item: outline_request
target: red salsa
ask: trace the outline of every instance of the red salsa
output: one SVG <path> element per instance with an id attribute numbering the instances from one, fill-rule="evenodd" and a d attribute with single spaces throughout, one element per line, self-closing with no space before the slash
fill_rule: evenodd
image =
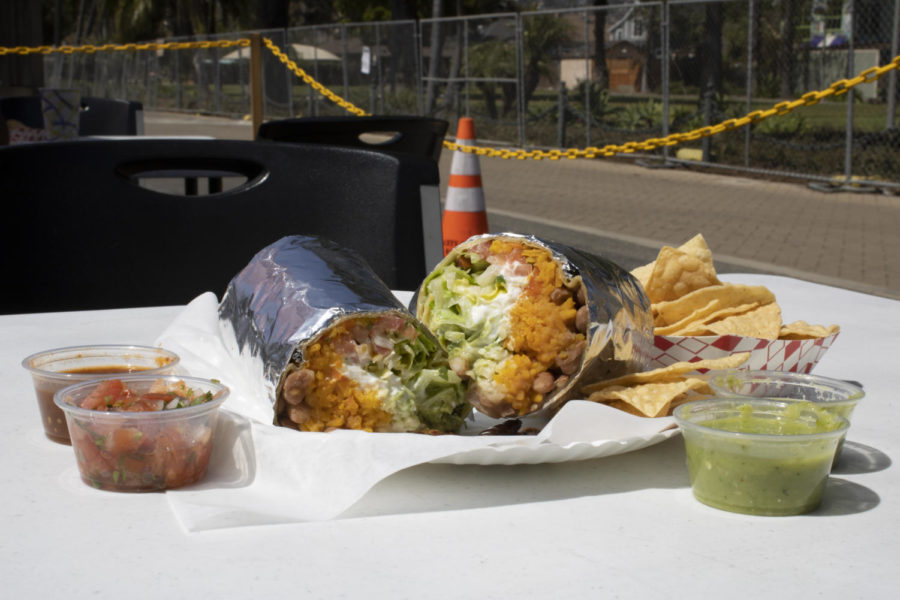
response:
<path id="1" fill-rule="evenodd" d="M 149 491 L 176 488 L 198 481 L 205 475 L 210 458 L 215 412 L 180 418 L 156 418 L 152 415 L 127 417 L 116 419 L 92 418 L 70 413 L 69 430 L 82 478 L 86 483 L 101 489 L 124 491 Z M 208 402 L 216 398 L 211 391 L 202 392 L 191 389 L 182 381 L 156 380 L 147 391 L 139 392 L 126 386 L 120 379 L 102 381 L 78 403 L 78 407 L 101 413 L 143 413 L 150 412 L 169 413 Z"/>

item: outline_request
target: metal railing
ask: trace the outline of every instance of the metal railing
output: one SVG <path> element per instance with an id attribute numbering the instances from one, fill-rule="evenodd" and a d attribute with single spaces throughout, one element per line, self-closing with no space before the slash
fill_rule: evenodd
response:
<path id="1" fill-rule="evenodd" d="M 496 146 L 541 149 L 617 144 L 691 130 L 766 108 L 890 60 L 897 54 L 900 0 L 825 2 L 825 19 L 813 12 L 820 0 L 798 0 L 762 9 L 760 0 L 612 0 L 608 7 L 496 14 L 413 21 L 350 23 L 262 31 L 319 83 L 368 112 L 382 114 L 426 114 L 454 121 L 465 114 L 476 118 L 479 141 Z M 633 155 L 648 163 L 698 165 L 771 176 L 802 178 L 825 189 L 900 189 L 900 131 L 896 125 L 897 71 L 882 80 L 857 86 L 851 93 L 759 123 L 692 142 Z M 249 51 L 245 48 L 203 48 L 192 50 L 45 56 L 46 84 L 81 89 L 83 94 L 141 100 L 147 110 L 175 110 L 242 117 L 250 112 Z M 343 109 L 314 92 L 270 53 L 264 53 L 262 71 L 265 118 L 343 113 Z M 250 31 L 202 39 L 246 38 Z"/>

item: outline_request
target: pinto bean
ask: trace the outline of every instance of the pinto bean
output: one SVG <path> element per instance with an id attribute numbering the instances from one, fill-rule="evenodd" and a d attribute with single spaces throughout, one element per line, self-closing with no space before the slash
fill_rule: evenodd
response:
<path id="1" fill-rule="evenodd" d="M 545 371 L 538 374 L 533 381 L 532 388 L 534 392 L 541 394 L 545 394 L 554 388 L 554 376 L 549 372 Z"/>
<path id="2" fill-rule="evenodd" d="M 304 405 L 297 406 L 291 406 L 288 410 L 288 415 L 291 421 L 299 425 L 301 425 L 309 419 L 310 415 L 310 411 L 308 407 Z"/>
<path id="3" fill-rule="evenodd" d="M 555 288 L 550 294 L 549 298 L 553 303 L 557 304 L 561 304 L 567 299 L 572 296 L 568 289 L 562 288 Z"/>
<path id="4" fill-rule="evenodd" d="M 294 371 L 287 376 L 284 383 L 282 392 L 285 400 L 289 405 L 295 406 L 302 403 L 311 384 L 315 377 L 314 371 L 308 369 L 300 369 Z"/>
<path id="5" fill-rule="evenodd" d="M 583 284 L 579 286 L 576 295 L 576 303 L 579 305 L 586 305 L 586 289 Z"/>
<path id="6" fill-rule="evenodd" d="M 581 361 L 582 355 L 586 347 L 586 343 L 583 339 L 573 345 L 567 350 L 559 355 L 556 360 L 557 365 L 564 375 L 572 375 L 577 371 Z"/>
<path id="7" fill-rule="evenodd" d="M 553 384 L 557 390 L 562 389 L 569 383 L 570 377 L 567 375 L 560 375 Z"/>
<path id="8" fill-rule="evenodd" d="M 590 322 L 590 312 L 587 305 L 583 305 L 577 309 L 575 320 L 575 326 L 577 331 L 581 333 L 586 333 Z"/>

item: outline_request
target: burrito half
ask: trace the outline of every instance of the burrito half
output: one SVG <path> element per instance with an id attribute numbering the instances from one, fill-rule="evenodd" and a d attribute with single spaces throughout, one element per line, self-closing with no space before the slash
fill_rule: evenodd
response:
<path id="1" fill-rule="evenodd" d="M 642 369 L 653 336 L 648 301 L 634 279 L 616 265 L 557 244 L 514 233 L 474 237 L 452 250 L 422 283 L 415 302 L 417 316 L 432 331 L 450 354 L 449 366 L 462 377 L 471 379 L 467 394 L 470 403 L 488 416 L 499 418 L 528 415 L 566 398 L 578 376 L 588 372 L 600 378 Z"/>
<path id="2" fill-rule="evenodd" d="M 283 238 L 260 251 L 230 283 L 219 306 L 220 325 L 233 341 L 252 378 L 260 376 L 273 404 L 273 423 L 305 431 L 324 431 L 341 428 L 383 432 L 458 432 L 471 408 L 465 399 L 465 382 L 448 367 L 448 356 L 431 333 L 405 308 L 358 254 L 324 238 L 297 235 Z"/>

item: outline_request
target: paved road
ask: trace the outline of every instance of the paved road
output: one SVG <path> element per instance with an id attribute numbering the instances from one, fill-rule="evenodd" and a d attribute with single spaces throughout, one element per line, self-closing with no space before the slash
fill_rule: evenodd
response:
<path id="1" fill-rule="evenodd" d="M 624 162 L 605 160 L 521 161 L 481 158 L 480 162 L 491 230 L 532 233 L 563 241 L 608 258 L 629 269 L 653 259 L 661 244 L 677 245 L 701 231 L 712 249 L 720 272 L 755 272 L 781 274 L 877 295 L 900 298 L 900 197 L 880 194 L 824 193 L 809 189 L 802 183 L 785 183 L 703 173 L 684 168 L 652 169 Z M 165 113 L 145 114 L 145 132 L 150 135 L 206 135 L 226 139 L 252 139 L 251 125 L 246 121 Z M 447 181 L 452 153 L 444 151 L 440 166 L 442 183 Z"/>

